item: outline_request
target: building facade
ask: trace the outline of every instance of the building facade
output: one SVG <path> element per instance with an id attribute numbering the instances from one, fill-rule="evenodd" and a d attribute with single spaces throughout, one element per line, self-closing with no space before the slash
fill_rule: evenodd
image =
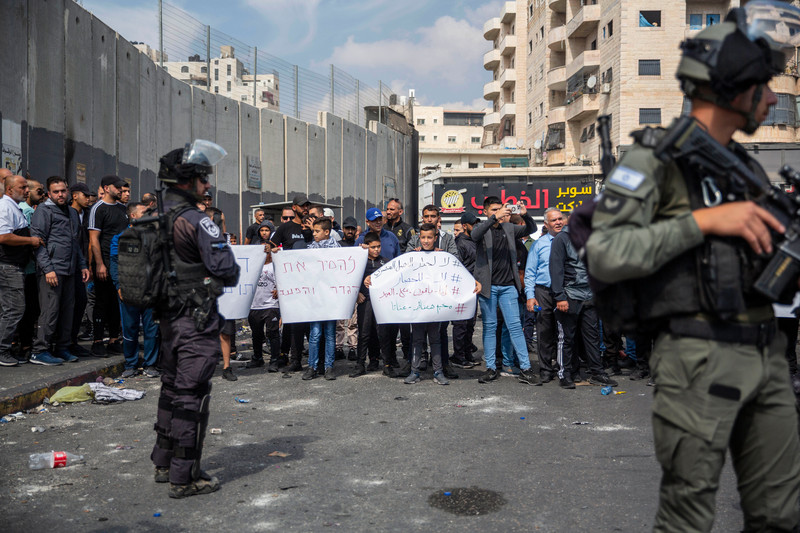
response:
<path id="1" fill-rule="evenodd" d="M 599 162 L 599 140 L 596 129 L 597 117 L 604 114 L 611 115 L 610 138 L 615 154 L 631 144 L 630 132 L 648 126 L 668 126 L 674 118 L 689 110 L 689 103 L 684 98 L 675 75 L 680 58 L 679 44 L 709 25 L 721 22 L 730 9 L 739 6 L 738 0 L 689 0 L 659 4 L 641 0 L 526 0 L 522 2 L 505 2 L 504 13 L 516 7 L 513 28 L 510 14 L 488 21 L 484 27 L 484 36 L 495 43 L 493 50 L 484 56 L 484 67 L 494 67 L 493 78 L 502 80 L 498 86 L 494 80 L 484 87 L 484 96 L 501 109 L 505 98 L 514 98 L 518 109 L 524 105 L 524 112 L 514 114 L 515 127 L 511 130 L 531 152 L 531 165 L 588 165 Z M 791 59 L 784 74 L 772 79 L 771 88 L 778 94 L 778 102 L 765 123 L 754 136 L 737 135 L 737 140 L 752 148 L 772 143 L 791 143 L 800 140 L 796 112 L 798 88 L 797 62 Z M 502 131 L 509 131 L 503 111 L 497 118 L 486 120 L 487 136 L 503 139 Z M 503 36 L 515 31 L 520 41 L 514 54 L 504 55 Z M 509 58 L 515 58 L 516 81 L 510 85 L 503 76 Z M 504 85 L 515 88 L 514 93 L 503 93 Z M 519 50 L 524 51 L 524 60 L 519 58 Z"/>
<path id="2" fill-rule="evenodd" d="M 235 57 L 234 46 L 224 45 L 220 47 L 220 57 L 210 59 L 210 65 L 198 56 L 192 56 L 186 61 L 164 61 L 164 68 L 174 77 L 184 82 L 205 90 L 210 86 L 210 91 L 260 108 L 279 110 L 279 81 L 277 73 L 254 75 L 248 72 L 241 60 Z M 209 73 L 211 78 L 209 83 Z"/>

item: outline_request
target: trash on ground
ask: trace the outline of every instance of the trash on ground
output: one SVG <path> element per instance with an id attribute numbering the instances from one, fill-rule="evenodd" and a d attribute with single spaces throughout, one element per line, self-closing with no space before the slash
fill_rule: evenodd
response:
<path id="1" fill-rule="evenodd" d="M 103 384 L 97 383 L 90 383 L 89 385 L 94 393 L 94 399 L 99 402 L 132 401 L 140 399 L 145 396 L 146 391 L 142 390 L 119 388 L 109 387 Z"/>
<path id="2" fill-rule="evenodd" d="M 587 421 L 576 421 L 571 424 L 575 425 L 590 425 L 591 423 Z"/>
<path id="3" fill-rule="evenodd" d="M 62 451 L 60 452 L 51 451 L 46 453 L 37 453 L 29 455 L 29 468 L 35 470 L 49 468 L 57 468 L 69 466 L 81 461 L 85 458 L 81 455 L 77 455 Z"/>
<path id="4" fill-rule="evenodd" d="M 211 428 L 210 431 L 211 434 L 218 435 L 222 434 L 222 429 L 218 428 Z"/>
<path id="5" fill-rule="evenodd" d="M 15 413 L 6 415 L 1 418 L 0 419 L 0 423 L 7 423 L 26 418 L 22 412 L 19 412 Z"/>
<path id="6" fill-rule="evenodd" d="M 270 453 L 269 452 L 268 456 L 273 457 L 279 457 L 284 458 L 290 456 L 291 454 L 279 451 L 274 451 Z"/>
<path id="7" fill-rule="evenodd" d="M 45 428 L 40 426 L 34 426 L 36 427 L 31 427 L 31 432 L 36 433 L 40 433 L 45 431 Z"/>
<path id="8" fill-rule="evenodd" d="M 128 450 L 136 448 L 134 446 L 124 445 L 117 445 L 115 448 L 115 450 Z"/>
<path id="9" fill-rule="evenodd" d="M 239 403 L 248 403 L 251 401 L 248 399 L 241 399 L 237 397 L 234 399 Z"/>
<path id="10" fill-rule="evenodd" d="M 51 398 L 51 403 L 55 404 L 56 402 L 63 403 L 74 403 L 92 400 L 92 390 L 88 383 L 80 386 L 68 386 L 60 388 Z"/>

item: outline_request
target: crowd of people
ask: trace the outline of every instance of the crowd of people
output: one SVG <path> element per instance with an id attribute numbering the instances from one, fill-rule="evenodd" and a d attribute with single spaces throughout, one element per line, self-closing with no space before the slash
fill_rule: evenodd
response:
<path id="1" fill-rule="evenodd" d="M 419 232 L 405 220 L 402 201 L 390 198 L 384 210 L 369 208 L 363 226 L 352 216 L 338 224 L 331 209 L 313 204 L 302 194 L 285 207 L 277 224 L 259 208 L 241 243 L 266 245 L 267 257 L 247 322 L 252 336 L 252 355 L 237 349 L 235 321 L 226 321 L 220 335 L 224 380 L 238 380 L 230 362 L 245 363 L 247 368 L 266 367 L 269 372 L 303 372 L 302 379 L 335 379 L 334 362 L 343 358 L 353 362 L 350 378 L 380 370 L 387 376 L 415 384 L 430 365 L 435 383 L 446 384 L 460 376 L 457 370 L 485 366 L 477 381 L 487 384 L 501 376 L 510 376 L 537 386 L 556 380 L 563 389 L 574 389 L 577 383 L 617 386 L 616 375 L 654 385 L 647 363 L 653 340 L 646 336 L 624 338 L 602 326 L 594 307 L 586 269 L 569 240 L 568 215 L 553 207 L 546 210 L 540 232 L 523 205 L 505 205 L 496 197 L 485 198 L 483 219 L 465 212 L 450 233 L 442 230 L 439 208 L 429 204 L 422 209 Z M 81 182 L 70 186 L 57 175 L 41 183 L 2 171 L 0 182 L 5 188 L 0 203 L 0 267 L 1 276 L 0 364 L 7 367 L 21 364 L 58 365 L 83 358 L 124 354 L 125 364 L 121 377 L 159 377 L 159 329 L 151 311 L 130 306 L 120 299 L 117 271 L 118 239 L 129 223 L 156 205 L 156 195 L 146 192 L 139 203 L 130 201 L 130 185 L 116 176 L 105 176 L 96 192 Z M 377 323 L 369 299 L 369 275 L 400 254 L 437 249 L 456 256 L 478 281 L 478 313 L 467 320 L 420 325 Z M 291 324 L 282 324 L 271 255 L 283 249 L 323 248 L 362 245 L 369 253 L 364 279 L 352 317 L 347 320 Z M 199 206 L 235 245 L 238 236 L 227 232 L 225 217 L 207 192 Z M 483 361 L 473 338 L 478 314 L 482 321 Z M 793 342 L 787 352 L 795 387 L 800 392 Z M 791 314 L 779 320 L 787 334 L 797 330 L 797 319 Z M 91 340 L 90 349 L 79 343 Z"/>

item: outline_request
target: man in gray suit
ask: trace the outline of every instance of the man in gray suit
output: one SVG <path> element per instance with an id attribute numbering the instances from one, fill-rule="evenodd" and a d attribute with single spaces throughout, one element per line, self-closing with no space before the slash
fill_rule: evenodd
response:
<path id="1" fill-rule="evenodd" d="M 517 255 L 515 240 L 536 231 L 536 224 L 527 213 L 525 206 L 520 202 L 516 209 L 526 223 L 523 227 L 509 223 L 512 207 L 503 205 L 500 199 L 492 195 L 484 200 L 483 210 L 488 219 L 474 226 L 471 236 L 476 243 L 476 259 L 474 276 L 483 288 L 478 297 L 483 325 L 484 358 L 486 363 L 487 370 L 479 379 L 479 383 L 487 383 L 497 379 L 496 352 L 497 309 L 499 307 L 510 334 L 512 343 L 519 359 L 520 369 L 519 381 L 534 385 L 542 385 L 531 367 L 519 312 L 518 298 L 522 288 L 516 265 Z"/>

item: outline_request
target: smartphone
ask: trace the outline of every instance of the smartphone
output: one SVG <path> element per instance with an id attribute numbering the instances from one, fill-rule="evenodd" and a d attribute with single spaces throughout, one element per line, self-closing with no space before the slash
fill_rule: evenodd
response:
<path id="1" fill-rule="evenodd" d="M 512 203 L 508 204 L 507 205 L 511 214 L 518 214 L 520 211 L 519 206 L 516 204 L 510 204 Z"/>

